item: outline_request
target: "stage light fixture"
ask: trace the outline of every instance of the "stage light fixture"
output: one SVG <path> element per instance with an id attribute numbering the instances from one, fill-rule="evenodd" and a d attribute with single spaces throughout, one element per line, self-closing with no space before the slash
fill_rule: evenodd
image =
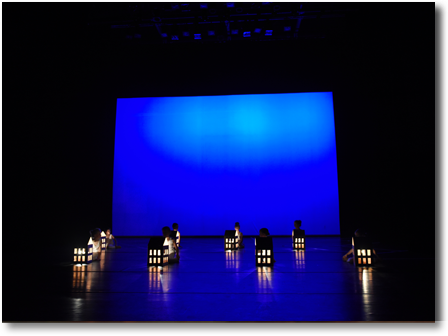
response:
<path id="1" fill-rule="evenodd" d="M 255 241 L 256 247 L 255 245 L 256 257 L 255 255 L 256 266 L 273 266 L 274 262 L 273 251 L 273 246 L 272 237 L 256 237 L 256 243 Z"/>
<path id="2" fill-rule="evenodd" d="M 238 241 L 238 237 L 236 231 L 237 230 L 226 230 L 225 233 L 224 239 L 224 243 L 225 251 L 229 251 L 238 250 L 239 246 Z"/>
<path id="3" fill-rule="evenodd" d="M 194 39 L 201 39 L 201 34 L 194 34 Z"/>
<path id="4" fill-rule="evenodd" d="M 250 37 L 251 36 L 251 32 L 249 31 L 247 32 L 243 32 L 243 37 Z"/>
<path id="5" fill-rule="evenodd" d="M 152 237 L 148 243 L 147 264 L 148 267 L 153 266 L 164 266 L 168 265 L 169 249 L 168 245 L 165 245 L 166 237 Z"/>
<path id="6" fill-rule="evenodd" d="M 299 230 L 295 229 L 293 232 L 293 250 L 304 250 L 305 248 L 305 231 L 303 230 Z"/>
<path id="7" fill-rule="evenodd" d="M 265 32 L 265 36 L 272 36 L 273 30 L 266 30 Z"/>

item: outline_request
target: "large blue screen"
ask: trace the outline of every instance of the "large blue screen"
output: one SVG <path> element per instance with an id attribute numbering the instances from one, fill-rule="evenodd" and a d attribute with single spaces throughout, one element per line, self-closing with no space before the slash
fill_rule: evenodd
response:
<path id="1" fill-rule="evenodd" d="M 113 193 L 113 229 L 115 235 L 161 235 L 161 228 L 177 221 L 181 235 L 223 235 L 225 229 L 233 229 L 234 222 L 239 221 L 244 235 L 257 235 L 260 228 L 267 227 L 272 235 L 290 235 L 293 228 L 293 220 L 300 219 L 307 234 L 339 234 L 339 209 L 333 99 L 331 92 L 307 93 L 181 97 L 131 98 L 117 99 Z"/>

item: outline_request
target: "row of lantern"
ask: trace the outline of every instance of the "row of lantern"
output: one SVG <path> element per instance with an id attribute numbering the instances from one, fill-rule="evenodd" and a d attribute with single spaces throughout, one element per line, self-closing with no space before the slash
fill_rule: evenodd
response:
<path id="1" fill-rule="evenodd" d="M 168 264 L 168 257 L 169 251 L 167 245 L 164 245 L 165 237 L 153 237 L 148 244 L 148 249 L 147 262 L 148 266 L 164 266 Z M 352 241 L 355 265 L 362 266 L 373 265 L 372 246 L 371 241 L 365 237 L 353 237 Z M 273 248 L 272 237 L 256 237 L 256 266 L 273 266 Z M 74 248 L 74 263 L 90 264 L 93 260 L 93 242 L 91 237 L 86 248 Z M 226 251 L 238 250 L 238 237 L 235 230 L 225 230 L 224 245 Z M 296 234 L 299 230 L 294 230 L 293 241 L 292 246 L 293 250 L 305 250 L 305 238 L 303 230 Z M 106 250 L 106 236 L 103 231 L 101 234 L 101 250 Z"/>
<path id="2" fill-rule="evenodd" d="M 83 247 L 75 247 L 74 250 L 74 257 L 73 259 L 74 263 L 83 264 L 90 264 L 93 260 L 93 241 L 91 236 L 87 244 L 87 248 Z M 101 250 L 104 251 L 106 250 L 106 235 L 103 230 L 101 233 L 101 240 L 100 242 Z"/>
<path id="3" fill-rule="evenodd" d="M 372 266 L 374 262 L 373 255 L 372 256 L 373 248 L 370 239 L 363 237 L 353 237 L 352 241 L 354 257 L 354 264 L 357 266 Z M 272 239 L 269 235 L 268 237 L 256 237 L 256 266 L 272 266 L 274 261 L 273 254 L 273 248 Z M 235 230 L 226 230 L 224 239 L 225 249 L 227 251 L 238 250 L 238 237 Z M 293 230 L 293 235 L 292 250 L 305 250 L 305 230 Z"/>

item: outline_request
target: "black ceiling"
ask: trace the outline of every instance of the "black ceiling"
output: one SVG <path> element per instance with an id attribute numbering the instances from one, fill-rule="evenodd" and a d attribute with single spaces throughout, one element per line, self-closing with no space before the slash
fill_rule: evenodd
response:
<path id="1" fill-rule="evenodd" d="M 228 3 L 224 2 L 216 3 L 201 3 L 116 3 L 112 4 L 92 3 L 88 4 L 83 15 L 78 22 L 80 26 L 85 28 L 89 39 L 99 42 L 145 43 L 204 43 L 208 42 L 221 43 L 236 41 L 260 41 L 306 39 L 332 39 L 344 37 L 349 34 L 355 33 L 351 27 L 350 23 L 352 19 L 361 17 L 367 9 L 358 3 L 302 3 L 292 2 L 286 3 L 272 2 Z"/>

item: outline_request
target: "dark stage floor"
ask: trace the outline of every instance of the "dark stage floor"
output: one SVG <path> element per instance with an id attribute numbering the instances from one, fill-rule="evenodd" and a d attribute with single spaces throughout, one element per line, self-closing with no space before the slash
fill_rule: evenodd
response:
<path id="1" fill-rule="evenodd" d="M 357 268 L 341 261 L 341 257 L 351 247 L 348 239 L 334 238 L 308 237 L 306 251 L 300 254 L 290 249 L 290 238 L 273 238 L 276 263 L 272 269 L 254 266 L 254 238 L 245 239 L 246 249 L 234 252 L 224 252 L 222 238 L 182 238 L 181 263 L 164 267 L 162 273 L 156 268 L 147 269 L 145 260 L 148 239 L 118 239 L 122 249 L 107 251 L 104 259 L 90 265 L 83 270 L 68 263 L 57 265 L 45 275 L 41 273 L 26 288 L 32 288 L 33 283 L 40 288 L 27 291 L 25 303 L 3 308 L 3 321 L 211 321 L 435 321 L 434 259 L 411 258 L 408 252 L 378 247 L 377 252 L 382 258 L 382 263 L 374 268 L 367 269 Z"/>

